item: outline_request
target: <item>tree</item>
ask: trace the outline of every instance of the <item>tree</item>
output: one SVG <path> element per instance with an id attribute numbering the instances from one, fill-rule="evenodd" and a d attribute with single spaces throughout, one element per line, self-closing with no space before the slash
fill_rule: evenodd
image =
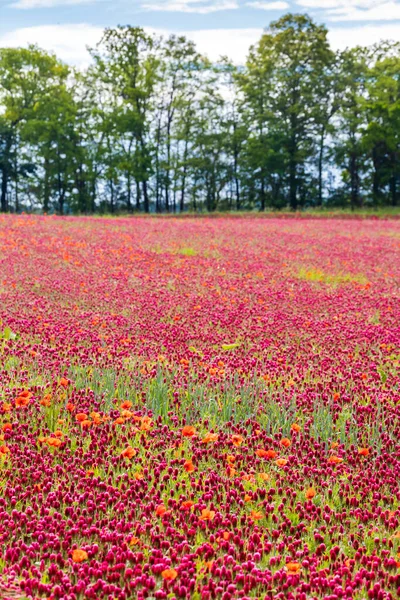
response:
<path id="1" fill-rule="evenodd" d="M 106 29 L 102 39 L 96 49 L 91 51 L 95 64 L 98 79 L 105 84 L 111 95 L 116 94 L 118 106 L 124 118 L 120 118 L 121 134 L 131 134 L 135 141 L 135 163 L 136 167 L 135 178 L 142 187 L 144 206 L 145 212 L 149 212 L 150 203 L 149 194 L 149 180 L 152 174 L 152 146 L 148 137 L 150 125 L 150 117 L 154 102 L 154 91 L 159 75 L 158 40 L 153 36 L 147 35 L 142 28 L 126 26 L 113 29 Z"/>
<path id="2" fill-rule="evenodd" d="M 369 70 L 367 81 L 367 98 L 364 105 L 366 113 L 367 124 L 364 139 L 366 147 L 370 154 L 373 166 L 372 187 L 373 202 L 378 205 L 385 201 L 385 191 L 388 201 L 395 207 L 398 203 L 398 182 L 400 174 L 399 160 L 400 156 L 400 58 L 396 56 L 390 56 L 377 61 Z"/>
<path id="3" fill-rule="evenodd" d="M 366 167 L 366 159 L 365 146 L 363 139 L 366 123 L 362 98 L 365 97 L 368 67 L 368 53 L 362 48 L 358 47 L 354 49 L 344 51 L 339 58 L 339 76 L 342 81 L 342 89 L 335 149 L 336 162 L 342 170 L 342 177 L 349 191 L 351 210 L 362 205 L 361 187 L 363 173 Z"/>
<path id="4" fill-rule="evenodd" d="M 26 49 L 0 49 L 0 106 L 2 111 L 0 115 L 0 169 L 2 178 L 0 197 L 0 205 L 3 212 L 8 209 L 8 198 L 9 186 L 12 179 L 18 172 L 18 157 L 20 153 L 21 138 L 24 129 L 35 117 L 35 110 L 37 106 L 44 98 L 48 98 L 57 94 L 61 82 L 65 81 L 69 70 L 54 57 L 32 45 Z"/>
<path id="5" fill-rule="evenodd" d="M 242 85 L 250 106 L 252 105 L 259 132 L 259 145 L 267 146 L 266 150 L 269 157 L 276 155 L 276 143 L 286 151 L 279 169 L 281 175 L 283 166 L 287 168 L 288 190 L 288 198 L 291 209 L 296 209 L 298 204 L 298 191 L 301 180 L 305 175 L 309 158 L 313 153 L 316 124 L 320 115 L 320 105 L 326 101 L 324 85 L 319 84 L 329 71 L 333 62 L 334 55 L 329 47 L 326 27 L 317 25 L 306 15 L 295 15 L 289 14 L 272 23 L 256 47 L 251 49 Z M 260 165 L 262 205 L 264 204 L 265 173 L 270 169 L 263 158 Z"/>

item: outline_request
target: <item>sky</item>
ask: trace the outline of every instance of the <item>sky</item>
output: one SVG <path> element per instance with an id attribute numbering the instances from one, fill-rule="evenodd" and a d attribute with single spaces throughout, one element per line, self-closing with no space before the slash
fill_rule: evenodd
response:
<path id="1" fill-rule="evenodd" d="M 65 62 L 82 67 L 90 61 L 86 46 L 94 47 L 98 42 L 105 27 L 120 25 L 142 26 L 146 29 L 166 36 L 171 33 L 181 33 L 194 40 L 199 50 L 214 60 L 223 54 L 237 63 L 244 63 L 250 45 L 256 43 L 266 26 L 286 13 L 307 13 L 320 23 L 325 23 L 330 31 L 329 36 L 333 48 L 343 48 L 359 44 L 368 45 L 383 39 L 400 40 L 400 0 L 0 0 L 0 46 L 25 46 L 30 43 L 35 43 L 47 50 L 55 52 Z"/>

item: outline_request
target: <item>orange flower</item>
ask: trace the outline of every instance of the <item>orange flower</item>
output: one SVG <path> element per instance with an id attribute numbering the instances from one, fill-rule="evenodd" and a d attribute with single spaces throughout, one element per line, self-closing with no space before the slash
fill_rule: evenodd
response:
<path id="1" fill-rule="evenodd" d="M 286 448 L 288 448 L 291 444 L 291 440 L 288 438 L 284 438 L 280 441 L 280 445 Z"/>
<path id="2" fill-rule="evenodd" d="M 87 420 L 88 417 L 86 413 L 78 413 L 75 417 L 75 419 L 79 422 L 81 422 Z"/>
<path id="3" fill-rule="evenodd" d="M 211 572 L 212 566 L 213 568 L 214 561 L 207 561 L 204 563 L 205 567 L 205 571 Z"/>
<path id="4" fill-rule="evenodd" d="M 75 549 L 72 553 L 72 560 L 77 563 L 80 563 L 88 559 L 88 554 L 85 550 L 79 549 Z"/>
<path id="5" fill-rule="evenodd" d="M 59 386 L 64 387 L 64 388 L 68 387 L 69 383 L 70 383 L 69 380 L 63 377 L 62 377 L 59 382 Z"/>
<path id="6" fill-rule="evenodd" d="M 370 449 L 368 448 L 362 447 L 364 448 L 358 448 L 358 454 L 364 456 L 369 456 L 370 452 Z"/>
<path id="7" fill-rule="evenodd" d="M 202 439 L 202 443 L 209 443 L 216 442 L 218 439 L 218 434 L 209 432 L 209 433 L 205 434 L 207 435 Z"/>
<path id="8" fill-rule="evenodd" d="M 18 397 L 22 397 L 30 399 L 32 395 L 32 392 L 28 391 L 29 390 L 24 390 L 18 394 Z"/>
<path id="9" fill-rule="evenodd" d="M 275 463 L 277 466 L 282 467 L 286 465 L 288 461 L 289 460 L 282 458 L 280 458 L 276 460 Z"/>
<path id="10" fill-rule="evenodd" d="M 16 407 L 20 408 L 21 407 L 26 407 L 29 403 L 29 397 L 27 396 L 19 396 L 15 399 L 15 403 Z"/>
<path id="11" fill-rule="evenodd" d="M 265 458 L 272 459 L 276 457 L 277 456 L 277 452 L 273 450 L 258 449 L 257 451 L 256 449 L 256 455 L 261 458 Z"/>
<path id="12" fill-rule="evenodd" d="M 68 412 L 73 412 L 75 409 L 75 405 L 74 405 L 70 402 L 69 401 L 66 405 L 66 410 L 70 411 Z"/>
<path id="13" fill-rule="evenodd" d="M 123 419 L 128 419 L 132 417 L 133 415 L 134 414 L 130 411 L 125 409 L 123 410 L 121 410 L 121 417 L 125 418 Z"/>
<path id="14" fill-rule="evenodd" d="M 125 419 L 121 417 L 119 417 L 114 420 L 114 424 L 123 424 L 125 421 Z"/>
<path id="15" fill-rule="evenodd" d="M 60 439 L 56 438 L 50 438 L 47 438 L 47 443 L 49 446 L 57 448 L 61 446 L 62 442 Z"/>
<path id="16" fill-rule="evenodd" d="M 89 428 L 92 423 L 92 421 L 86 419 L 80 422 L 80 424 L 82 429 L 85 428 Z"/>
<path id="17" fill-rule="evenodd" d="M 3 403 L 2 408 L 3 412 L 10 412 L 12 408 L 12 405 L 9 403 Z"/>
<path id="18" fill-rule="evenodd" d="M 131 542 L 129 542 L 131 546 L 133 546 L 138 545 L 140 541 L 138 537 L 133 536 L 130 541 Z"/>
<path id="19" fill-rule="evenodd" d="M 163 503 L 159 505 L 158 505 L 156 509 L 156 515 L 159 516 L 163 516 L 167 511 L 167 509 Z"/>
<path id="20" fill-rule="evenodd" d="M 0 454 L 4 454 L 5 455 L 9 453 L 10 453 L 10 449 L 5 445 L 4 445 L 0 447 Z"/>
<path id="21" fill-rule="evenodd" d="M 130 446 L 129 446 L 124 450 L 122 451 L 121 456 L 126 458 L 131 459 L 134 455 L 135 457 L 136 451 Z"/>
<path id="22" fill-rule="evenodd" d="M 174 569 L 166 569 L 162 571 L 161 574 L 164 580 L 168 581 L 172 581 L 176 579 L 178 575 L 178 572 Z"/>
<path id="23" fill-rule="evenodd" d="M 48 394 L 44 396 L 40 402 L 40 406 L 41 405 L 45 407 L 49 407 L 51 404 L 51 396 L 52 395 Z"/>
<path id="24" fill-rule="evenodd" d="M 132 407 L 132 402 L 130 401 L 124 401 L 121 405 L 121 409 L 128 410 Z"/>
<path id="25" fill-rule="evenodd" d="M 182 436 L 186 437 L 190 437 L 189 438 L 195 435 L 196 434 L 196 430 L 193 426 L 187 425 L 188 426 L 184 426 L 182 430 Z"/>
<path id="26" fill-rule="evenodd" d="M 60 430 L 56 430 L 54 433 L 55 436 L 59 438 L 63 436 L 63 432 Z"/>
<path id="27" fill-rule="evenodd" d="M 202 510 L 202 514 L 201 515 L 200 520 L 206 521 L 210 521 L 214 519 L 215 515 L 215 511 L 211 510 L 206 508 Z"/>
<path id="28" fill-rule="evenodd" d="M 244 499 L 245 502 L 249 502 L 253 499 L 252 498 L 249 494 L 245 494 Z"/>
<path id="29" fill-rule="evenodd" d="M 226 458 L 227 462 L 231 467 L 234 464 L 236 457 L 233 455 L 227 455 Z"/>
<path id="30" fill-rule="evenodd" d="M 152 425 L 152 419 L 148 416 L 144 415 L 141 419 L 140 431 L 147 431 L 151 429 Z"/>
<path id="31" fill-rule="evenodd" d="M 259 511 L 252 510 L 250 514 L 250 520 L 251 518 L 254 522 L 255 521 L 259 520 L 263 518 L 263 514 Z"/>
<path id="32" fill-rule="evenodd" d="M 290 562 L 286 564 L 286 569 L 288 573 L 293 574 L 299 573 L 300 569 L 301 571 L 301 567 L 300 563 L 296 562 Z"/>
<path id="33" fill-rule="evenodd" d="M 293 425 L 292 423 L 291 429 L 292 431 L 299 432 L 301 431 L 301 427 L 296 423 L 294 423 Z"/>
<path id="34" fill-rule="evenodd" d="M 315 497 L 316 493 L 315 489 L 312 486 L 311 488 L 307 489 L 305 493 L 305 497 L 310 500 Z"/>
<path id="35" fill-rule="evenodd" d="M 194 471 L 195 471 L 195 467 L 191 459 L 187 459 L 189 460 L 186 460 L 183 466 L 186 472 L 190 473 Z"/>
<path id="36" fill-rule="evenodd" d="M 343 459 L 337 456 L 337 455 L 333 455 L 329 457 L 328 462 L 330 464 L 339 464 L 343 462 Z"/>
<path id="37" fill-rule="evenodd" d="M 243 436 L 237 434 L 233 434 L 235 435 L 232 435 L 232 442 L 235 447 L 240 447 L 244 440 Z"/>
<path id="38" fill-rule="evenodd" d="M 4 432 L 13 430 L 12 429 L 12 424 L 10 423 L 5 423 L 4 425 L 3 423 L 2 430 Z"/>
<path id="39" fill-rule="evenodd" d="M 180 507 L 181 509 L 187 511 L 185 510 L 190 510 L 192 506 L 194 506 L 195 503 L 193 501 L 187 500 L 189 501 L 184 501 L 182 502 Z"/>
<path id="40" fill-rule="evenodd" d="M 270 478 L 268 474 L 263 472 L 261 472 L 258 474 L 262 481 L 268 481 L 269 479 Z"/>
<path id="41" fill-rule="evenodd" d="M 331 445 L 331 449 L 337 449 L 339 447 L 339 443 L 337 442 L 332 442 Z"/>
<path id="42" fill-rule="evenodd" d="M 94 411 L 93 410 L 90 414 L 90 416 L 93 420 L 93 422 L 95 425 L 99 425 L 102 421 L 101 414 Z"/>
<path id="43" fill-rule="evenodd" d="M 222 534 L 223 539 L 226 541 L 228 541 L 229 540 L 231 536 L 231 532 L 226 531 L 225 530 Z"/>

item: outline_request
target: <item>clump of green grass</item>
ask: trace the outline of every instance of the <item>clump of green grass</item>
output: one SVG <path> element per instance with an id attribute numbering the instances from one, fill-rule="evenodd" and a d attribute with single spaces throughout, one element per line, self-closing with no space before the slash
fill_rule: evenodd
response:
<path id="1" fill-rule="evenodd" d="M 190 247 L 183 247 L 178 249 L 173 253 L 185 256 L 195 256 L 198 254 L 196 250 L 194 248 Z"/>
<path id="2" fill-rule="evenodd" d="M 327 273 L 320 269 L 312 268 L 307 269 L 302 267 L 296 274 L 296 278 L 308 281 L 326 284 L 327 285 L 336 286 L 350 283 L 362 285 L 365 285 L 369 282 L 365 275 L 361 274 L 343 273 L 331 274 Z"/>

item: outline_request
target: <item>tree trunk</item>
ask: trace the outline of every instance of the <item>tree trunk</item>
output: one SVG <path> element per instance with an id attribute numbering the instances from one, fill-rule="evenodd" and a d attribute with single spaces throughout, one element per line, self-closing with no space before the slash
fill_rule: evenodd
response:
<path id="1" fill-rule="evenodd" d="M 2 178 L 1 189 L 0 202 L 1 212 L 7 212 L 8 208 L 7 196 L 8 190 L 8 184 L 10 176 L 10 154 L 12 142 L 11 135 L 8 133 L 4 150 L 4 155 L 2 167 Z"/>
<path id="2" fill-rule="evenodd" d="M 15 158 L 14 169 L 14 176 L 15 196 L 15 211 L 17 215 L 19 211 L 19 187 L 18 189 L 19 181 L 19 175 L 18 160 L 18 156 L 17 154 Z"/>
<path id="3" fill-rule="evenodd" d="M 132 208 L 131 197 L 131 175 L 129 171 L 127 173 L 127 208 L 128 212 L 131 212 Z"/>
<path id="4" fill-rule="evenodd" d="M 378 159 L 378 155 L 377 150 L 375 145 L 372 151 L 372 160 L 374 168 L 373 175 L 373 201 L 375 206 L 378 206 L 379 202 L 380 194 L 380 175 Z"/>
<path id="5" fill-rule="evenodd" d="M 46 214 L 47 213 L 49 209 L 50 190 L 49 179 L 49 160 L 48 156 L 45 157 L 44 166 L 44 191 L 43 206 L 43 210 Z"/>
<path id="6" fill-rule="evenodd" d="M 172 116 L 169 115 L 167 125 L 167 162 L 166 173 L 165 194 L 166 212 L 169 212 L 170 204 L 169 200 L 170 178 L 170 166 L 171 144 L 171 130 Z M 174 210 L 175 213 L 175 207 Z"/>
<path id="7" fill-rule="evenodd" d="M 144 211 L 145 213 L 149 213 L 149 200 L 148 191 L 147 180 L 145 179 L 142 183 L 143 192 L 144 204 Z"/>
<path id="8" fill-rule="evenodd" d="M 187 163 L 188 141 L 186 138 L 185 142 L 185 146 L 183 158 L 183 167 L 182 182 L 181 187 L 180 208 L 180 212 L 184 212 L 184 204 L 185 188 L 186 184 L 187 164 Z"/>
<path id="9" fill-rule="evenodd" d="M 261 211 L 265 211 L 266 203 L 265 183 L 265 181 L 264 174 L 262 174 L 261 181 Z"/>
<path id="10" fill-rule="evenodd" d="M 136 209 L 139 213 L 140 209 L 141 195 L 140 182 L 138 181 L 136 181 Z"/>
<path id="11" fill-rule="evenodd" d="M 325 129 L 323 128 L 321 133 L 318 160 L 318 206 L 321 207 L 323 202 L 323 178 L 322 173 L 323 167 L 324 147 L 325 133 Z"/>
<path id="12" fill-rule="evenodd" d="M 351 210 L 353 210 L 359 206 L 359 180 L 357 159 L 356 152 L 353 151 L 350 156 L 350 174 L 351 196 Z"/>
<path id="13" fill-rule="evenodd" d="M 93 176 L 91 184 L 91 200 L 90 198 L 91 204 L 91 212 L 94 213 L 95 213 L 96 207 L 96 203 L 95 205 L 96 199 L 96 177 L 98 176 Z"/>
<path id="14" fill-rule="evenodd" d="M 397 206 L 397 183 L 396 154 L 392 154 L 392 170 L 390 182 L 391 199 L 391 203 L 393 207 Z"/>
<path id="15" fill-rule="evenodd" d="M 296 161 L 292 155 L 289 162 L 289 198 L 290 206 L 292 210 L 297 210 L 297 175 L 296 170 L 297 172 L 296 166 L 297 168 Z"/>

